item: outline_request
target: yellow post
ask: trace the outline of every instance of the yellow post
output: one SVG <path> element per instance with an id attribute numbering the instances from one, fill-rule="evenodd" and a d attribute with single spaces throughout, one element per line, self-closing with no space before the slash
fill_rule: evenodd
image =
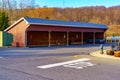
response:
<path id="1" fill-rule="evenodd" d="M 4 32 L 0 31 L 0 47 L 3 47 L 3 33 Z"/>

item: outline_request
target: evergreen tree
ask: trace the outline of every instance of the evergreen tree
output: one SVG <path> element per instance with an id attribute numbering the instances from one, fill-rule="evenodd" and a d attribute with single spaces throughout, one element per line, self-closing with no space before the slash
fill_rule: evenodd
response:
<path id="1" fill-rule="evenodd" d="M 2 31 L 6 29 L 9 25 L 9 21 L 8 14 L 4 11 L 6 10 L 0 10 L 0 31 Z"/>

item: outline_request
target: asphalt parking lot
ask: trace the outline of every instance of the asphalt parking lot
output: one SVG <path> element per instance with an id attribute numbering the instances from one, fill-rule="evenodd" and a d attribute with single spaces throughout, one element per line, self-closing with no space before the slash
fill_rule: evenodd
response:
<path id="1" fill-rule="evenodd" d="M 0 48 L 0 80 L 119 80 L 120 70 L 120 61 L 116 60 L 107 59 L 101 58 L 93 57 L 88 54 L 92 51 L 100 50 L 99 49 L 99 44 L 96 45 L 86 45 L 80 46 L 76 45 L 67 47 L 66 46 L 62 46 L 58 47 L 56 46 L 48 48 L 48 47 L 21 48 Z M 105 44 L 104 47 L 104 49 L 108 49 L 110 46 L 110 44 Z"/>

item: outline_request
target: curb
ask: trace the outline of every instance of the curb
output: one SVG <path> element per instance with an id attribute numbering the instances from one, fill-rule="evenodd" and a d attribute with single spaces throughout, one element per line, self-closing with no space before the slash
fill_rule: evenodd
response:
<path id="1" fill-rule="evenodd" d="M 109 59 L 113 59 L 120 60 L 120 57 L 116 57 L 109 55 L 106 54 L 106 50 L 104 50 L 104 54 L 100 54 L 100 51 L 95 51 L 90 53 L 90 55 L 96 57 Z"/>

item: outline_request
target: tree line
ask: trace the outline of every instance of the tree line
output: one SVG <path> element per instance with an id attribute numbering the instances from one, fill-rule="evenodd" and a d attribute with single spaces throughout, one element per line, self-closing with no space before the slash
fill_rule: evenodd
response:
<path id="1" fill-rule="evenodd" d="M 120 35 L 120 25 L 119 27 L 120 23 L 120 6 L 114 6 L 107 8 L 103 6 L 97 6 L 87 7 L 71 8 L 55 8 L 43 7 L 41 8 L 37 6 L 36 5 L 33 0 L 29 0 L 25 1 L 28 3 L 23 3 L 23 1 L 19 2 L 19 6 L 16 1 L 17 0 L 2 0 L 1 2 L 0 0 L 0 4 L 3 4 L 0 7 L 0 9 L 5 11 L 8 16 L 9 20 L 9 25 L 13 23 L 17 20 L 22 17 L 26 17 L 39 18 L 51 19 L 60 20 L 70 21 L 83 22 L 87 22 L 101 24 L 105 24 L 110 27 L 109 28 L 106 32 L 107 37 L 108 36 L 111 36 Z"/>

